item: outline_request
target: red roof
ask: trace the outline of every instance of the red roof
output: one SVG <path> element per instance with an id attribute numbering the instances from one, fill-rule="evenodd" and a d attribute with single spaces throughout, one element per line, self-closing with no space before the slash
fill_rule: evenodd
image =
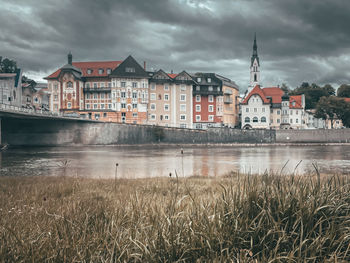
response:
<path id="1" fill-rule="evenodd" d="M 269 103 L 269 101 L 266 97 L 263 91 L 263 89 L 261 89 L 259 85 L 256 85 L 253 89 L 243 101 L 242 104 L 247 104 L 248 102 L 248 101 L 252 95 L 256 95 L 260 96 L 263 101 L 265 104 Z"/>
<path id="2" fill-rule="evenodd" d="M 112 71 L 122 63 L 122 61 L 94 61 L 90 62 L 73 62 L 72 65 L 78 68 L 82 71 L 82 76 L 85 77 L 104 77 L 108 76 L 107 71 L 107 69 L 111 69 L 111 71 Z M 49 79 L 58 77 L 61 71 L 61 69 L 59 69 L 47 77 Z M 103 69 L 103 73 L 99 75 L 99 69 Z M 88 69 L 92 70 L 91 74 L 87 73 Z"/>
<path id="3" fill-rule="evenodd" d="M 172 74 L 168 73 L 168 75 L 170 78 L 174 78 L 179 74 L 174 74 L 170 73 Z"/>
<path id="4" fill-rule="evenodd" d="M 289 102 L 289 107 L 292 109 L 301 109 L 303 108 L 302 103 L 302 95 L 296 95 L 294 96 L 290 96 L 289 100 L 290 104 Z M 296 105 L 293 105 L 293 103 L 294 101 L 295 102 L 294 104 Z"/>
<path id="5" fill-rule="evenodd" d="M 263 92 L 266 97 L 271 97 L 272 101 L 272 103 L 281 103 L 282 101 L 282 97 L 284 94 L 283 90 L 277 87 L 267 87 L 262 89 Z"/>
<path id="6" fill-rule="evenodd" d="M 350 102 L 350 98 L 343 98 L 344 101 L 349 102 Z"/>

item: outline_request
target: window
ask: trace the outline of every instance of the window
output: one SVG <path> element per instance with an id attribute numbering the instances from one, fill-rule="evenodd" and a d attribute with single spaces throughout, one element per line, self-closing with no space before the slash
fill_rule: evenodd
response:
<path id="1" fill-rule="evenodd" d="M 98 98 L 98 94 L 96 93 L 95 92 L 93 96 L 95 100 L 96 99 Z"/>
<path id="2" fill-rule="evenodd" d="M 121 87 L 126 87 L 126 82 L 121 82 Z"/>
<path id="3" fill-rule="evenodd" d="M 90 99 L 90 94 L 88 92 L 86 95 L 86 99 Z"/>
<path id="4" fill-rule="evenodd" d="M 101 67 L 98 72 L 99 72 L 100 75 L 103 74 L 103 70 L 104 71 Z"/>
<path id="5" fill-rule="evenodd" d="M 151 115 L 151 120 L 156 120 L 156 115 L 154 114 Z"/>
<path id="6" fill-rule="evenodd" d="M 94 115 L 96 120 L 98 120 L 100 118 L 100 114 L 96 114 Z"/>
<path id="7" fill-rule="evenodd" d="M 101 99 L 104 99 L 105 95 L 106 94 L 102 93 L 100 95 Z"/>
<path id="8" fill-rule="evenodd" d="M 262 112 L 264 113 L 265 112 L 265 108 L 262 108 Z"/>
<path id="9" fill-rule="evenodd" d="M 92 69 L 88 69 L 87 72 L 87 74 L 92 74 Z"/>
<path id="10" fill-rule="evenodd" d="M 153 82 L 151 85 L 151 90 L 155 90 L 156 88 L 156 86 Z"/>
<path id="11" fill-rule="evenodd" d="M 135 103 L 132 104 L 133 109 L 137 109 L 137 104 Z"/>
<path id="12" fill-rule="evenodd" d="M 111 99 L 111 93 L 108 93 L 106 94 L 108 99 Z"/>
<path id="13" fill-rule="evenodd" d="M 290 110 L 290 115 L 293 115 L 293 110 Z"/>
<path id="14" fill-rule="evenodd" d="M 180 120 L 186 120 L 186 115 L 185 114 L 181 114 L 180 116 Z"/>
<path id="15" fill-rule="evenodd" d="M 133 117 L 137 117 L 138 115 L 137 111 L 136 113 L 135 111 L 132 115 Z"/>
<path id="16" fill-rule="evenodd" d="M 97 109 L 97 104 L 94 104 L 94 109 Z"/>
<path id="17" fill-rule="evenodd" d="M 151 101 L 152 100 L 156 100 L 156 94 L 155 93 L 151 93 L 150 96 Z"/>
<path id="18" fill-rule="evenodd" d="M 209 95 L 208 97 L 208 101 L 211 102 L 215 101 L 214 100 L 214 96 L 213 95 Z"/>
<path id="19" fill-rule="evenodd" d="M 58 89 L 58 84 L 54 84 L 54 90 L 57 91 Z"/>
<path id="20" fill-rule="evenodd" d="M 185 123 L 181 123 L 180 126 L 180 128 L 187 128 L 187 125 Z"/>
<path id="21" fill-rule="evenodd" d="M 211 78 L 207 78 L 207 82 L 210 83 L 211 83 Z"/>
<path id="22" fill-rule="evenodd" d="M 208 109 L 209 112 L 213 112 L 214 110 L 214 109 L 213 105 L 209 105 L 208 108 Z"/>
<path id="23" fill-rule="evenodd" d="M 256 117 L 254 117 L 253 120 L 254 123 L 257 123 L 258 122 L 258 118 Z"/>
<path id="24" fill-rule="evenodd" d="M 277 123 L 280 123 L 280 119 L 277 119 Z"/>
<path id="25" fill-rule="evenodd" d="M 168 84 L 164 84 L 164 90 L 167 91 L 169 90 L 169 85 Z"/>
<path id="26" fill-rule="evenodd" d="M 254 112 L 256 113 L 257 112 L 257 108 L 254 108 Z"/>
<path id="27" fill-rule="evenodd" d="M 54 95 L 54 101 L 57 101 L 58 99 L 58 95 Z"/>
<path id="28" fill-rule="evenodd" d="M 200 86 L 196 86 L 196 91 L 200 91 Z"/>
<path id="29" fill-rule="evenodd" d="M 214 115 L 208 115 L 208 121 L 212 121 L 210 122 L 214 121 Z"/>
<path id="30" fill-rule="evenodd" d="M 164 119 L 167 120 L 169 120 L 169 115 L 164 115 Z"/>
<path id="31" fill-rule="evenodd" d="M 133 92 L 132 97 L 132 98 L 136 99 L 137 97 L 137 92 Z"/>
<path id="32" fill-rule="evenodd" d="M 137 82 L 133 82 L 132 85 L 133 88 L 137 88 Z"/>
<path id="33" fill-rule="evenodd" d="M 101 84 L 100 82 L 100 87 L 103 88 L 105 87 L 105 83 L 103 81 Z"/>
<path id="34" fill-rule="evenodd" d="M 296 119 L 296 123 L 298 123 L 298 119 Z"/>
<path id="35" fill-rule="evenodd" d="M 180 104 L 180 111 L 186 111 L 186 104 Z"/>
<path id="36" fill-rule="evenodd" d="M 208 91 L 213 91 L 213 86 L 209 86 L 208 89 Z"/>
<path id="37" fill-rule="evenodd" d="M 196 105 L 196 112 L 201 112 L 201 105 Z"/>
<path id="38" fill-rule="evenodd" d="M 162 99 L 162 95 L 160 93 L 158 96 L 159 101 L 160 100 Z"/>
<path id="39" fill-rule="evenodd" d="M 201 96 L 200 95 L 196 95 L 196 102 L 200 102 L 201 100 Z"/>
<path id="40" fill-rule="evenodd" d="M 156 104 L 155 103 L 151 103 L 150 106 L 151 111 L 152 110 L 156 110 Z"/>
<path id="41" fill-rule="evenodd" d="M 126 104 L 125 103 L 121 103 L 121 108 L 125 109 L 126 108 Z"/>
<path id="42" fill-rule="evenodd" d="M 126 92 L 121 92 L 121 98 L 125 98 L 126 96 Z"/>
<path id="43" fill-rule="evenodd" d="M 71 102 L 68 102 L 67 104 L 67 108 L 70 109 L 72 107 Z"/>
<path id="44" fill-rule="evenodd" d="M 72 82 L 68 82 L 67 85 L 68 88 L 73 88 L 73 86 Z"/>
<path id="45" fill-rule="evenodd" d="M 292 124 L 293 123 L 293 119 L 290 119 L 290 123 Z"/>
<path id="46" fill-rule="evenodd" d="M 250 123 L 250 118 L 249 117 L 245 117 L 245 123 Z"/>
<path id="47" fill-rule="evenodd" d="M 107 117 L 107 113 L 103 113 L 103 117 Z"/>
<path id="48" fill-rule="evenodd" d="M 90 109 L 90 104 L 86 104 L 86 109 Z"/>
<path id="49" fill-rule="evenodd" d="M 111 69 L 109 67 L 107 70 L 107 74 L 111 74 Z"/>
<path id="50" fill-rule="evenodd" d="M 249 108 L 246 108 L 246 112 L 249 113 Z"/>
<path id="51" fill-rule="evenodd" d="M 181 91 L 186 91 L 186 86 L 185 85 L 181 85 L 180 88 Z"/>
<path id="52" fill-rule="evenodd" d="M 136 72 L 135 71 L 135 68 L 131 67 L 126 67 L 125 70 L 125 72 L 132 73 Z"/>
<path id="53" fill-rule="evenodd" d="M 298 110 L 295 111 L 296 115 L 298 115 Z"/>
<path id="54" fill-rule="evenodd" d="M 200 121 L 201 119 L 201 115 L 196 115 L 196 121 Z"/>
<path id="55" fill-rule="evenodd" d="M 266 122 L 266 117 L 261 117 L 261 122 L 264 123 Z"/>
<path id="56" fill-rule="evenodd" d="M 165 111 L 169 111 L 169 104 L 164 104 L 164 109 Z"/>
<path id="57" fill-rule="evenodd" d="M 201 78 L 199 76 L 197 79 L 197 82 L 201 82 Z"/>
<path id="58" fill-rule="evenodd" d="M 105 104 L 101 104 L 100 107 L 102 109 L 106 108 L 105 107 Z"/>
<path id="59" fill-rule="evenodd" d="M 186 95 L 184 94 L 180 94 L 180 101 L 186 101 Z"/>
<path id="60" fill-rule="evenodd" d="M 164 100 L 167 101 L 169 100 L 169 94 L 164 94 Z"/>
<path id="61" fill-rule="evenodd" d="M 108 109 L 111 109 L 112 108 L 112 104 L 109 103 L 108 105 Z"/>

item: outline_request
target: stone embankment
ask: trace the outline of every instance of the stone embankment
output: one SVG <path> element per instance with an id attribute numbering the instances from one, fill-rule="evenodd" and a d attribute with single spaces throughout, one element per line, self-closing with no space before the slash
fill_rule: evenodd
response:
<path id="1" fill-rule="evenodd" d="M 345 143 L 350 142 L 350 129 L 332 130 L 245 130 L 225 128 L 212 128 L 208 130 L 199 130 L 155 127 L 155 126 L 95 122 L 87 122 L 52 120 L 22 120 L 11 119 L 7 120 L 3 120 L 2 131 L 2 141 L 12 145 L 44 146 L 77 145 L 102 145 L 155 144 L 159 143 L 172 144 L 248 144 L 301 143 Z"/>

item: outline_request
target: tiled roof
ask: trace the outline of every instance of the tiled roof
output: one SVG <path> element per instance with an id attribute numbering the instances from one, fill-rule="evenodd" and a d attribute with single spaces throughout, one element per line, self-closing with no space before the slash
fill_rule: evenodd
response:
<path id="1" fill-rule="evenodd" d="M 293 95 L 295 96 L 290 96 L 289 100 L 290 104 L 289 102 L 289 108 L 294 109 L 300 109 L 304 108 L 302 106 L 302 95 Z M 295 102 L 295 105 L 293 105 L 293 102 Z"/>
<path id="2" fill-rule="evenodd" d="M 82 71 L 82 76 L 85 77 L 103 77 L 108 76 L 107 69 L 111 69 L 111 71 L 112 71 L 122 63 L 122 61 L 92 61 L 90 62 L 73 62 L 72 65 L 78 68 Z M 59 69 L 47 77 L 45 78 L 50 79 L 56 78 L 60 75 L 61 69 Z M 103 73 L 99 75 L 99 69 L 103 69 Z M 92 70 L 91 74 L 88 74 L 88 69 Z"/>
<path id="3" fill-rule="evenodd" d="M 266 97 L 271 97 L 273 105 L 274 104 L 280 104 L 282 101 L 282 97 L 284 93 L 283 90 L 278 87 L 266 87 L 262 89 L 263 92 Z"/>
<path id="4" fill-rule="evenodd" d="M 344 101 L 349 102 L 350 102 L 350 98 L 343 98 Z"/>
<path id="5" fill-rule="evenodd" d="M 263 89 L 261 89 L 259 85 L 256 85 L 253 89 L 243 101 L 242 104 L 247 104 L 249 100 L 252 95 L 256 95 L 260 96 L 264 103 L 267 104 L 269 103 L 269 101 L 266 97 L 263 91 Z"/>

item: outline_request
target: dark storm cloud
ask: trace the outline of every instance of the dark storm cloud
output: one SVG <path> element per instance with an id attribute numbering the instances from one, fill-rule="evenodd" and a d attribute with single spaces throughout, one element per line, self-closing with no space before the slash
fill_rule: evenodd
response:
<path id="1" fill-rule="evenodd" d="M 329 82 L 337 86 L 342 83 L 348 83 L 350 78 L 345 69 L 350 67 L 350 30 L 348 26 L 350 22 L 350 0 L 327 0 L 317 1 L 295 0 L 245 0 L 238 1 L 226 0 L 217 1 L 177 0 L 101 0 L 66 0 L 60 1 L 20 0 L 10 1 L 0 0 L 0 55 L 14 59 L 31 75 L 37 78 L 42 77 L 66 63 L 66 54 L 71 50 L 75 60 L 81 61 L 94 60 L 120 60 L 131 54 L 140 62 L 146 60 L 149 68 L 179 71 L 184 69 L 190 72 L 201 71 L 217 72 L 236 81 L 243 90 L 249 83 L 249 67 L 254 31 L 258 34 L 258 51 L 260 56 L 262 80 L 264 85 L 274 85 L 286 83 L 294 87 L 305 81 L 323 84 Z"/>

